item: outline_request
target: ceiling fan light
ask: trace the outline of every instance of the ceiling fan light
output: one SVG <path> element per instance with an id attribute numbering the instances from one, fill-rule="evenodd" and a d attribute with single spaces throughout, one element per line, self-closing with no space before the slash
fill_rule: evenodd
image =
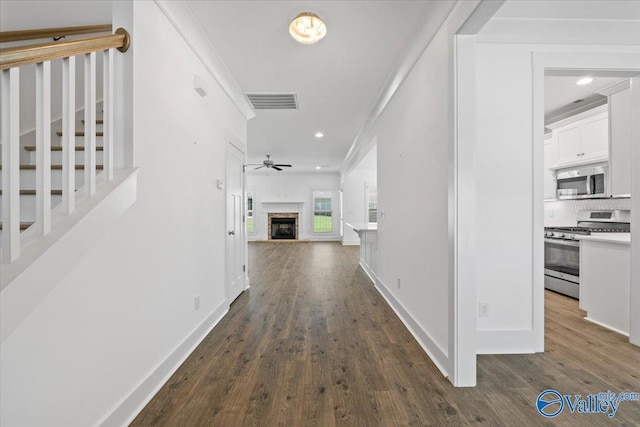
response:
<path id="1" fill-rule="evenodd" d="M 289 28 L 290 35 L 297 41 L 302 44 L 308 45 L 313 44 L 325 37 L 327 30 L 325 23 L 319 16 L 311 12 L 302 12 L 290 23 Z"/>

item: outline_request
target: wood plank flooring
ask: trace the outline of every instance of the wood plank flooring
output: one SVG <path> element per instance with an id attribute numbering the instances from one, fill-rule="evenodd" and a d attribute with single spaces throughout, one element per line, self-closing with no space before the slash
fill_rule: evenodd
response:
<path id="1" fill-rule="evenodd" d="M 622 402 L 614 419 L 599 414 L 581 415 L 564 412 L 552 420 L 546 420 L 535 410 L 535 399 L 542 390 L 553 388 L 563 393 L 584 395 L 606 391 L 640 391 L 640 349 L 629 344 L 626 338 L 585 321 L 576 301 L 550 292 L 546 293 L 546 350 L 544 354 L 478 356 L 478 386 L 474 388 L 455 388 L 444 378 L 379 294 L 358 265 L 358 248 L 328 242 L 293 245 L 255 243 L 249 244 L 251 288 L 236 300 L 227 314 L 131 424 L 135 426 L 420 426 L 461 425 L 513 426 L 553 425 L 580 426 L 640 425 L 640 402 Z"/>

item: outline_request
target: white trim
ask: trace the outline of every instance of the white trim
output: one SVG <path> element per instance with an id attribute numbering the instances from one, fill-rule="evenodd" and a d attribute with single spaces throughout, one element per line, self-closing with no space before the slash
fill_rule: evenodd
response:
<path id="1" fill-rule="evenodd" d="M 455 246 L 455 279 L 453 300 L 453 324 L 450 326 L 453 332 L 452 340 L 453 364 L 452 381 L 455 386 L 475 386 L 477 381 L 476 356 L 476 263 L 476 178 L 475 168 L 476 136 L 476 93 L 475 35 L 456 35 L 455 40 L 455 128 L 455 141 L 456 153 L 454 162 L 456 179 Z"/>
<path id="2" fill-rule="evenodd" d="M 148 375 L 135 385 L 129 393 L 115 405 L 113 409 L 96 424 L 104 427 L 113 426 L 124 426 L 129 425 L 161 388 L 177 370 L 211 331 L 228 312 L 228 303 L 224 301 L 216 308 L 180 343 L 161 361 L 150 371 Z"/>
<path id="3" fill-rule="evenodd" d="M 343 240 L 341 242 L 343 246 L 360 246 L 360 239 L 354 240 L 341 239 Z"/>
<path id="4" fill-rule="evenodd" d="M 583 319 L 591 323 L 598 325 L 602 327 L 620 334 L 624 336 L 629 337 L 629 333 L 620 330 L 601 322 L 590 318 L 586 315 Z"/>
<path id="5" fill-rule="evenodd" d="M 359 262 L 360 266 L 372 282 L 375 286 L 378 280 L 377 276 L 375 273 L 367 263 L 361 258 Z"/>
<path id="6" fill-rule="evenodd" d="M 184 1 L 153 0 L 187 44 L 235 105 L 243 116 L 248 120 L 256 116 L 255 112 L 234 78 L 201 27 Z"/>
<path id="7" fill-rule="evenodd" d="M 631 169 L 631 193 L 635 195 L 631 200 L 631 235 L 634 237 L 631 243 L 631 259 L 636 260 L 640 259 L 640 169 L 636 167 Z M 631 286 L 630 295 L 630 319 L 629 330 L 631 343 L 640 346 L 640 262 L 631 262 L 631 282 L 635 286 Z M 640 165 L 640 120 L 635 120 L 632 124 L 632 140 L 637 142 L 631 146 L 631 162 L 636 165 Z M 632 80 L 632 109 L 637 117 L 640 112 L 640 77 L 634 77 Z"/>
<path id="8" fill-rule="evenodd" d="M 605 96 L 609 96 L 621 91 L 631 88 L 631 79 L 626 79 L 622 81 L 608 86 L 596 91 L 599 94 Z"/>
<path id="9" fill-rule="evenodd" d="M 531 354 L 539 351 L 532 343 L 538 339 L 538 332 L 533 330 L 479 330 L 476 335 L 478 344 L 477 349 L 477 354 Z M 509 344 L 505 347 L 505 343 Z"/>
<path id="10" fill-rule="evenodd" d="M 554 130 L 558 128 L 593 116 L 602 113 L 608 112 L 608 104 L 604 104 L 599 106 L 580 113 L 579 114 L 575 114 L 567 118 L 546 124 L 546 127 L 552 130 Z"/>
<path id="11" fill-rule="evenodd" d="M 545 126 L 544 109 L 544 69 L 533 65 L 531 88 L 532 100 L 532 118 L 531 141 L 530 147 L 532 156 L 532 167 L 531 171 L 532 187 L 532 198 L 531 202 L 532 216 L 532 223 L 530 227 L 532 247 L 532 260 L 531 269 L 532 285 L 531 289 L 532 301 L 532 315 L 531 322 L 533 335 L 529 344 L 538 352 L 544 352 L 544 332 L 545 328 L 544 307 L 544 202 L 544 130 Z M 513 342 L 513 349 L 519 347 L 516 340 L 512 341 L 510 336 L 506 342 Z"/>
<path id="12" fill-rule="evenodd" d="M 449 360 L 443 349 L 432 339 L 427 332 L 422 329 L 418 323 L 405 308 L 393 295 L 380 279 L 376 279 L 375 287 L 382 296 L 400 319 L 405 326 L 427 354 L 435 365 L 445 377 L 449 377 L 449 373 L 445 366 L 449 366 Z"/>

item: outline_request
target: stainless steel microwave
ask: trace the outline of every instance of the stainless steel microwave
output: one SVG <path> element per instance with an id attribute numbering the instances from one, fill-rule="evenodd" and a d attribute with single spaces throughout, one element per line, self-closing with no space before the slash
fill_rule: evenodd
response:
<path id="1" fill-rule="evenodd" d="M 601 166 L 599 167 L 594 167 L 570 170 L 559 171 L 556 176 L 557 184 L 557 199 L 572 199 L 595 198 L 606 197 L 608 181 L 608 166 Z"/>

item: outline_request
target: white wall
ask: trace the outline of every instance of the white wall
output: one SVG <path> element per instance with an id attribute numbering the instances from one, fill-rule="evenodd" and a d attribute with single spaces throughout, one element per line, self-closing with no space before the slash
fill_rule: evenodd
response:
<path id="1" fill-rule="evenodd" d="M 368 213 L 366 197 L 366 190 L 367 186 L 377 187 L 377 148 L 375 145 L 370 151 L 343 180 L 343 214 L 344 224 L 348 223 L 354 225 L 368 223 Z M 345 225 L 342 241 L 344 245 L 360 245 L 360 240 L 358 235 L 352 228 Z"/>
<path id="2" fill-rule="evenodd" d="M 446 11 L 441 24 L 434 29 L 429 43 L 378 119 L 370 134 L 377 139 L 378 231 L 377 274 L 378 280 L 377 287 L 442 372 L 457 384 L 454 345 L 454 251 L 455 229 L 452 222 L 454 193 L 454 89 L 454 34 L 477 6 L 475 2 L 458 2 L 450 13 Z"/>
<path id="3" fill-rule="evenodd" d="M 339 177 L 338 173 L 286 172 L 271 171 L 267 173 L 257 172 L 248 172 L 247 177 L 247 191 L 254 193 L 253 207 L 254 225 L 254 234 L 249 236 L 249 240 L 268 240 L 268 232 L 267 213 L 272 212 L 299 212 L 299 238 L 315 241 L 324 240 L 340 240 L 339 220 L 340 216 L 339 193 Z M 327 190 L 332 192 L 333 212 L 333 233 L 314 233 L 312 227 L 313 215 L 312 211 L 313 207 L 312 191 L 320 191 Z"/>
<path id="4" fill-rule="evenodd" d="M 2 344 L 1 365 L 1 425 L 8 426 L 89 426 L 105 421 L 107 425 L 123 425 L 188 352 L 228 308 L 224 292 L 224 238 L 225 224 L 224 191 L 216 189 L 216 179 L 225 177 L 225 129 L 246 143 L 246 120 L 217 84 L 154 2 L 133 2 L 134 108 L 134 165 L 139 166 L 137 203 L 81 258 L 70 272 L 14 331 Z M 192 88 L 194 72 L 208 82 L 209 95 L 201 98 Z M 200 295 L 200 310 L 194 311 L 194 295 Z"/>

